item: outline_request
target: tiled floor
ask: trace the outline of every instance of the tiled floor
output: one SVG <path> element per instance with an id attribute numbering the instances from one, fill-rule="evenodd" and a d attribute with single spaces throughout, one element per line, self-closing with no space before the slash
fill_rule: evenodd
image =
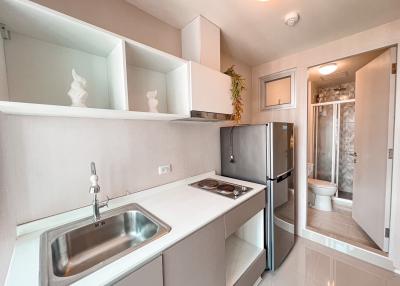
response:
<path id="1" fill-rule="evenodd" d="M 351 212 L 346 210 L 336 209 L 331 212 L 320 211 L 310 207 L 309 206 L 307 216 L 307 227 L 322 234 L 341 240 L 383 255 L 386 255 L 369 237 L 356 222 L 352 219 Z"/>
<path id="2" fill-rule="evenodd" d="M 318 244 L 304 239 L 298 238 L 295 246 L 291 253 L 278 270 L 273 273 L 268 272 L 264 273 L 262 282 L 258 286 L 400 286 L 400 276 L 391 271 L 385 270 Z"/>

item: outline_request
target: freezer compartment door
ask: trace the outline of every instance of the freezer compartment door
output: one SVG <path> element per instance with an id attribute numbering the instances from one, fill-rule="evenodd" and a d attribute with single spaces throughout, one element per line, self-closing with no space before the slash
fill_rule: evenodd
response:
<path id="1" fill-rule="evenodd" d="M 269 158 L 271 158 L 268 162 L 268 177 L 273 179 L 278 177 L 278 176 L 286 173 L 294 168 L 294 137 L 293 132 L 294 128 L 292 123 L 272 122 L 274 123 L 268 123 L 267 136 L 268 150 Z"/>
<path id="2" fill-rule="evenodd" d="M 235 178 L 262 184 L 266 184 L 266 172 L 267 158 L 266 141 L 267 137 L 266 132 L 266 125 L 248 125 L 246 126 L 224 127 L 220 130 L 221 142 L 221 172 L 223 176 Z"/>
<path id="3" fill-rule="evenodd" d="M 268 258 L 268 268 L 273 271 L 279 267 L 290 252 L 294 245 L 295 241 L 295 197 L 294 190 L 291 188 L 293 176 L 291 171 L 285 175 L 275 180 L 268 182 L 268 187 L 267 192 L 268 200 L 267 215 L 266 219 Z"/>

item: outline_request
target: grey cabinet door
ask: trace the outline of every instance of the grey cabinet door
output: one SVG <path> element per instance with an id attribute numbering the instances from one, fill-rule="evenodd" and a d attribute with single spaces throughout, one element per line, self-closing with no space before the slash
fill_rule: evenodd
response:
<path id="1" fill-rule="evenodd" d="M 132 273 L 112 285 L 121 286 L 136 286 L 140 285 L 147 286 L 163 286 L 162 263 L 162 259 L 160 255 L 159 257 L 148 263 Z"/>
<path id="2" fill-rule="evenodd" d="M 164 282 L 164 286 L 185 286 L 189 285 L 194 286 L 225 286 L 225 240 L 224 221 L 222 217 L 207 225 L 193 234 L 166 250 L 163 254 Z"/>

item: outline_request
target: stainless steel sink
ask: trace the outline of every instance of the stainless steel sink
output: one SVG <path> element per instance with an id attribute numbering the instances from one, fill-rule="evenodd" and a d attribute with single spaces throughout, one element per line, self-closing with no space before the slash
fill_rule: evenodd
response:
<path id="1" fill-rule="evenodd" d="M 167 233 L 172 229 L 169 226 L 135 203 L 103 213 L 102 219 L 94 223 L 91 217 L 50 230 L 46 232 L 41 236 L 40 254 L 40 285 L 68 285 L 77 280 L 112 262 L 124 255 L 135 250 Z"/>

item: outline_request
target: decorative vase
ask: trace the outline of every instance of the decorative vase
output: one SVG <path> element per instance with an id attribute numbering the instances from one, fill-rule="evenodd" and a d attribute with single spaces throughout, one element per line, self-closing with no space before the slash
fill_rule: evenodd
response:
<path id="1" fill-rule="evenodd" d="M 148 104 L 149 112 L 155 113 L 159 113 L 157 106 L 158 106 L 158 99 L 156 98 L 157 96 L 157 90 L 153 90 L 155 91 L 148 91 L 146 95 L 146 96 L 148 100 Z"/>
<path id="2" fill-rule="evenodd" d="M 88 95 L 87 91 L 85 90 L 87 83 L 86 79 L 76 73 L 75 69 L 72 69 L 72 74 L 73 80 L 71 84 L 70 90 L 68 92 L 69 97 L 70 97 L 72 102 L 71 106 L 76 107 L 87 107 L 86 102 Z"/>

